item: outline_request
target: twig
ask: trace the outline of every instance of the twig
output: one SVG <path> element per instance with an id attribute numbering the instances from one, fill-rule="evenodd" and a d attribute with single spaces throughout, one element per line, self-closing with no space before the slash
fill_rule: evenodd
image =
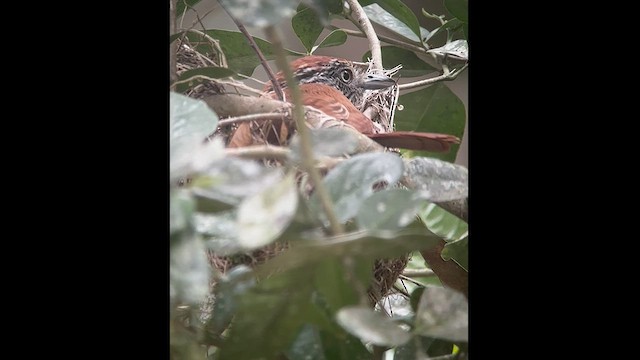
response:
<path id="1" fill-rule="evenodd" d="M 210 58 L 203 57 L 214 65 L 222 67 L 228 67 L 225 54 L 219 44 L 219 41 L 213 38 L 204 32 L 193 28 L 189 29 L 185 32 L 191 32 L 201 36 L 205 39 L 209 41 L 218 53 L 218 56 L 220 61 L 220 65 L 213 63 Z M 194 50 L 199 56 L 201 54 L 194 49 Z"/>
<path id="2" fill-rule="evenodd" d="M 463 71 L 468 67 L 468 62 L 464 66 L 459 69 L 450 72 L 446 72 L 439 76 L 410 83 L 402 84 L 398 85 L 399 90 L 406 90 L 433 84 L 437 82 L 444 81 L 449 81 L 453 80 Z"/>
<path id="3" fill-rule="evenodd" d="M 221 120 L 218 123 L 218 127 L 224 126 L 235 123 L 241 122 L 256 121 L 279 120 L 284 120 L 288 118 L 287 114 L 281 113 L 258 113 L 256 114 L 252 114 L 234 117 Z"/>
<path id="4" fill-rule="evenodd" d="M 235 156 L 252 159 L 265 159 L 265 158 L 283 161 L 287 160 L 289 157 L 291 152 L 288 148 L 275 146 L 266 146 L 252 146 L 236 148 L 226 148 L 225 151 L 226 155 L 231 156 Z"/>
<path id="5" fill-rule="evenodd" d="M 405 269 L 402 273 L 403 276 L 408 277 L 428 277 L 433 276 L 436 274 L 430 269 Z"/>
<path id="6" fill-rule="evenodd" d="M 320 173 L 314 166 L 314 159 L 310 134 L 305 122 L 304 109 L 302 102 L 302 97 L 297 83 L 294 78 L 293 73 L 286 59 L 286 53 L 282 43 L 281 38 L 273 26 L 269 26 L 264 29 L 266 34 L 273 46 L 276 54 L 276 62 L 281 71 L 284 73 L 288 88 L 290 89 L 294 107 L 293 112 L 293 116 L 300 139 L 302 158 L 302 164 L 308 172 L 314 184 L 316 192 L 329 221 L 332 235 L 338 235 L 344 232 L 342 225 L 339 221 L 334 211 L 332 201 L 322 181 Z"/>
<path id="7" fill-rule="evenodd" d="M 410 298 L 410 294 L 405 290 L 401 288 L 396 284 L 394 284 L 393 287 L 394 291 L 395 290 L 404 296 L 408 298 Z"/>
<path id="8" fill-rule="evenodd" d="M 251 47 L 257 55 L 265 71 L 272 83 L 274 92 L 275 92 L 279 100 L 284 100 L 284 96 L 281 88 L 276 78 L 274 73 L 268 64 L 266 59 L 253 38 L 253 37 L 246 29 L 243 24 L 238 21 L 228 10 L 222 1 L 219 1 L 220 4 L 230 17 L 243 35 L 246 37 Z"/>
<path id="9" fill-rule="evenodd" d="M 363 9 L 357 0 L 346 0 L 350 7 L 352 16 L 351 17 L 353 22 L 355 20 L 356 24 L 367 37 L 371 51 L 373 64 L 372 69 L 381 71 L 383 70 L 382 63 L 382 57 L 380 43 L 375 31 L 370 21 L 366 15 Z"/>
<path id="10" fill-rule="evenodd" d="M 408 50 L 421 53 L 427 53 L 425 48 L 409 43 L 396 39 L 377 34 L 379 40 L 399 47 Z M 366 35 L 360 31 L 342 28 L 332 25 L 327 27 L 331 30 L 339 30 L 345 32 L 346 34 L 358 37 L 366 37 Z"/>

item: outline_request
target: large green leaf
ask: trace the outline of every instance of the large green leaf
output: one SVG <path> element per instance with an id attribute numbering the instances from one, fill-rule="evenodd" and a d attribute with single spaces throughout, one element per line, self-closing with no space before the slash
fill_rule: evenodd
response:
<path id="1" fill-rule="evenodd" d="M 357 149 L 357 137 L 352 132 L 346 131 L 340 128 L 320 128 L 318 129 L 310 129 L 312 149 L 315 157 L 320 157 L 325 156 L 334 157 L 353 154 Z M 302 156 L 302 151 L 300 142 L 300 138 L 297 133 L 292 139 L 290 145 L 290 149 L 292 153 L 291 158 L 297 162 L 301 162 Z"/>
<path id="2" fill-rule="evenodd" d="M 349 256 L 372 260 L 382 258 L 388 258 L 405 254 L 410 251 L 428 249 L 441 241 L 440 237 L 427 230 L 422 223 L 417 222 L 399 231 L 378 230 L 374 231 L 358 231 L 328 238 L 306 235 L 304 241 L 300 241 L 279 256 L 260 266 L 257 270 L 262 277 L 275 272 L 297 269 L 306 266 L 310 266 L 330 258 Z"/>
<path id="3" fill-rule="evenodd" d="M 312 301 L 313 288 L 311 288 L 313 272 L 288 272 L 271 276 L 261 281 L 254 287 L 240 297 L 233 324 L 229 332 L 227 340 L 220 349 L 219 360 L 253 359 L 279 359 L 282 352 L 286 351 L 294 340 L 304 324 L 310 323 L 314 324 L 321 323 L 321 314 Z"/>
<path id="4" fill-rule="evenodd" d="M 288 173 L 283 180 L 271 186 L 266 188 L 261 192 L 253 196 L 246 198 L 240 205 L 238 209 L 238 241 L 244 248 L 249 250 L 258 248 L 268 244 L 277 238 L 289 224 L 294 217 L 298 203 L 298 194 L 293 173 Z"/>
<path id="5" fill-rule="evenodd" d="M 444 0 L 444 4 L 447 10 L 454 16 L 460 20 L 464 22 L 468 23 L 468 0 Z"/>
<path id="6" fill-rule="evenodd" d="M 176 5 L 176 18 L 179 19 L 183 14 L 185 10 L 185 8 L 190 8 L 201 1 L 202 0 L 177 0 Z"/>
<path id="7" fill-rule="evenodd" d="M 380 312 L 376 312 L 370 308 L 359 306 L 349 306 L 341 309 L 336 316 L 337 322 L 346 330 L 350 333 L 358 337 L 363 341 L 372 343 L 376 345 L 396 346 L 401 345 L 410 340 L 411 336 L 407 331 L 403 329 L 394 321 Z"/>
<path id="8" fill-rule="evenodd" d="M 400 77 L 413 77 L 422 76 L 438 70 L 425 62 L 418 58 L 415 52 L 393 46 L 381 46 L 383 65 L 384 69 L 390 69 L 400 64 L 403 66 L 399 73 Z M 367 59 L 371 58 L 371 51 L 367 51 L 362 57 L 363 61 L 367 61 Z"/>
<path id="9" fill-rule="evenodd" d="M 227 256 L 245 251 L 243 247 L 238 241 L 238 222 L 236 221 L 237 211 L 226 211 L 213 214 L 203 213 L 196 213 L 193 219 L 196 231 L 202 236 L 208 249 L 213 251 L 220 256 Z"/>
<path id="10" fill-rule="evenodd" d="M 443 83 L 437 83 L 429 87 L 399 96 L 398 103 L 404 106 L 404 110 L 395 112 L 395 122 L 397 130 L 432 132 L 448 134 L 462 138 L 465 125 L 465 107 L 461 100 Z M 453 145 L 448 153 L 439 153 L 408 151 L 407 156 L 419 156 L 432 157 L 451 162 L 455 161 L 459 145 Z"/>
<path id="11" fill-rule="evenodd" d="M 311 53 L 316 41 L 322 32 L 324 28 L 316 12 L 310 8 L 303 8 L 294 15 L 291 21 L 292 26 L 295 33 L 309 54 Z"/>
<path id="12" fill-rule="evenodd" d="M 404 161 L 405 165 L 405 171 L 403 179 L 403 184 L 409 188 L 420 191 L 425 199 L 435 202 L 451 201 L 466 198 L 468 195 L 468 169 L 463 166 L 432 158 L 420 157 L 413 157 Z"/>
<path id="13" fill-rule="evenodd" d="M 212 78 L 216 79 L 220 78 L 224 78 L 232 76 L 236 74 L 234 71 L 227 68 L 215 67 L 203 67 L 201 68 L 191 69 L 181 73 L 178 79 L 180 81 L 191 80 L 184 83 L 181 83 L 176 86 L 176 92 L 184 93 L 186 90 L 194 85 L 209 80 L 203 80 L 202 77 Z"/>
<path id="14" fill-rule="evenodd" d="M 434 287 L 426 287 L 421 297 L 416 314 L 414 333 L 422 335 L 456 342 L 461 341 L 468 342 L 468 303 L 466 297 L 462 294 L 454 290 L 448 288 Z"/>
<path id="15" fill-rule="evenodd" d="M 468 256 L 469 252 L 468 245 L 468 236 L 463 237 L 463 238 L 449 242 L 445 245 L 441 253 L 441 255 L 444 260 L 448 260 L 452 259 L 459 265 L 467 271 L 468 271 Z"/>
<path id="16" fill-rule="evenodd" d="M 459 39 L 450 42 L 446 44 L 441 47 L 431 49 L 426 51 L 431 54 L 436 58 L 445 59 L 451 59 L 464 61 L 468 61 L 468 44 L 466 40 Z"/>
<path id="17" fill-rule="evenodd" d="M 358 286 L 363 289 L 368 288 L 371 278 L 373 266 L 373 259 L 361 258 L 352 258 L 350 263 L 353 264 L 349 270 L 345 267 L 343 259 L 339 257 L 331 257 L 316 264 L 312 267 L 316 273 L 315 282 L 316 287 L 323 297 L 332 313 L 334 313 L 344 306 L 358 304 L 361 295 L 357 291 Z M 354 282 L 359 282 L 359 284 L 354 284 Z"/>
<path id="18" fill-rule="evenodd" d="M 382 181 L 392 185 L 399 180 L 404 170 L 402 161 L 398 156 L 388 153 L 367 153 L 357 155 L 339 164 L 333 169 L 328 174 L 324 179 L 324 183 L 333 202 L 335 212 L 339 221 L 343 222 L 355 216 L 363 201 L 373 193 L 373 185 Z M 316 192 L 311 196 L 311 207 L 318 213 L 320 206 Z"/>
<path id="19" fill-rule="evenodd" d="M 310 324 L 306 324 L 298 334 L 291 347 L 287 352 L 287 358 L 290 360 L 331 360 L 326 358 L 323 350 L 323 346 L 319 331 L 316 327 Z"/>
<path id="20" fill-rule="evenodd" d="M 256 54 L 249 44 L 247 39 L 242 33 L 238 32 L 215 29 L 210 30 L 206 30 L 205 33 L 212 38 L 219 41 L 220 46 L 227 60 L 229 69 L 244 75 L 251 76 L 255 68 L 260 62 Z M 215 52 L 213 46 L 209 40 L 202 36 L 192 32 L 188 32 L 187 37 L 192 44 L 196 44 L 196 50 L 203 54 L 210 54 Z M 273 60 L 275 57 L 272 45 L 268 42 L 257 37 L 253 37 L 258 47 L 265 56 L 266 60 Z M 290 55 L 306 55 L 303 53 L 295 52 L 287 50 Z"/>
<path id="21" fill-rule="evenodd" d="M 377 230 L 397 230 L 402 228 L 413 222 L 416 218 L 417 211 L 425 201 L 423 197 L 418 193 L 410 190 L 395 188 L 397 189 L 387 189 L 375 193 L 364 201 L 356 217 L 356 221 L 362 229 Z"/>
<path id="22" fill-rule="evenodd" d="M 433 203 L 427 203 L 419 213 L 419 216 L 430 231 L 440 236 L 447 242 L 458 240 L 468 235 L 468 224 L 456 216 L 450 213 Z"/>
<path id="23" fill-rule="evenodd" d="M 216 129 L 218 121 L 218 116 L 202 101 L 194 99 L 172 92 L 170 94 L 170 116 L 169 131 L 170 151 L 169 155 L 171 180 L 184 175 L 196 165 L 206 166 L 211 161 L 218 159 L 221 155 L 221 150 L 198 154 L 204 156 L 204 159 L 197 159 L 198 164 L 194 164 L 194 154 L 197 150 L 202 149 L 204 139 Z"/>
<path id="24" fill-rule="evenodd" d="M 225 9 L 247 26 L 258 27 L 265 27 L 271 25 L 277 25 L 284 19 L 293 16 L 300 0 L 262 0 L 258 1 L 252 0 L 219 0 L 225 7 Z"/>
<path id="25" fill-rule="evenodd" d="M 255 286 L 255 280 L 249 267 L 243 265 L 239 265 L 231 269 L 216 283 L 215 290 L 215 299 L 211 315 L 206 321 L 204 326 L 205 330 L 213 335 L 219 335 L 228 328 L 234 315 L 236 314 L 241 297 L 245 295 L 249 290 Z"/>
<path id="26" fill-rule="evenodd" d="M 391 29 L 400 27 L 396 23 L 398 21 L 408 28 L 414 35 L 410 40 L 419 41 L 421 34 L 419 23 L 414 13 L 404 4 L 399 0 L 361 0 L 360 2 L 369 19 Z M 389 14 L 393 18 L 389 19 Z M 380 11 L 381 9 L 385 12 Z"/>
<path id="27" fill-rule="evenodd" d="M 347 34 L 343 31 L 338 29 L 331 32 L 317 45 L 317 48 L 322 48 L 341 45 L 345 43 L 347 39 Z M 315 51 L 315 48 L 312 50 Z"/>

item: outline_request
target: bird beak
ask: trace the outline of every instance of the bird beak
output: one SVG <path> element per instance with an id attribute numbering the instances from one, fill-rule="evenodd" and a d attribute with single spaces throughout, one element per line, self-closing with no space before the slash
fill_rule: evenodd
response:
<path id="1" fill-rule="evenodd" d="M 392 86 L 396 84 L 395 80 L 385 75 L 373 74 L 369 74 L 364 81 L 362 86 L 364 89 L 371 90 L 383 89 Z"/>

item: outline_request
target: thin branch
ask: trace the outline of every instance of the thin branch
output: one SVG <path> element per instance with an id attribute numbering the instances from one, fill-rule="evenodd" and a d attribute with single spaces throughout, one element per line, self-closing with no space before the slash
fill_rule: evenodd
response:
<path id="1" fill-rule="evenodd" d="M 435 276 L 435 273 L 430 269 L 406 269 L 401 273 L 406 277 L 426 277 Z"/>
<path id="2" fill-rule="evenodd" d="M 370 21 L 366 15 L 363 9 L 357 0 L 346 0 L 350 7 L 351 11 L 351 18 L 362 31 L 368 39 L 373 61 L 372 69 L 377 70 L 383 70 L 382 63 L 382 57 L 379 39 Z"/>
<path id="3" fill-rule="evenodd" d="M 275 92 L 279 100 L 284 100 L 284 96 L 281 88 L 278 82 L 274 73 L 268 64 L 266 59 L 264 55 L 258 46 L 253 37 L 246 29 L 243 24 L 238 21 L 228 10 L 221 0 L 219 3 L 227 13 L 236 25 L 240 31 L 247 39 L 250 45 L 250 46 L 257 55 L 265 71 L 272 83 L 274 92 Z"/>
<path id="4" fill-rule="evenodd" d="M 401 288 L 396 284 L 394 284 L 393 287 L 393 289 L 403 295 L 408 298 L 410 298 L 410 294 L 405 290 Z"/>
<path id="5" fill-rule="evenodd" d="M 377 34 L 379 40 L 396 46 L 408 50 L 421 53 L 427 53 L 425 48 L 406 42 L 396 39 Z M 329 25 L 327 29 L 334 30 L 339 30 L 345 32 L 346 34 L 358 37 L 366 37 L 366 35 L 360 31 L 342 28 L 333 25 Z"/>
<path id="6" fill-rule="evenodd" d="M 188 29 L 184 32 L 191 32 L 201 36 L 205 39 L 209 41 L 218 53 L 218 56 L 220 60 L 220 64 L 219 65 L 212 62 L 209 58 L 204 57 L 214 65 L 222 67 L 228 67 L 226 57 L 222 49 L 219 44 L 219 41 L 213 38 L 204 32 L 193 28 L 192 29 Z M 197 55 L 200 53 L 196 51 Z"/>
<path id="7" fill-rule="evenodd" d="M 259 159 L 272 159 L 280 161 L 284 161 L 288 159 L 291 152 L 288 148 L 275 146 L 266 146 L 252 146 L 236 148 L 226 148 L 225 151 L 226 155 L 258 160 Z"/>
<path id="8" fill-rule="evenodd" d="M 252 114 L 234 117 L 221 120 L 218 123 L 218 127 L 229 125 L 234 123 L 254 121 L 280 120 L 285 120 L 288 118 L 287 114 L 281 113 L 259 113 L 255 114 Z"/>
<path id="9" fill-rule="evenodd" d="M 449 81 L 453 80 L 463 71 L 468 67 L 468 62 L 464 66 L 459 69 L 450 72 L 446 72 L 439 76 L 410 83 L 402 84 L 398 85 L 399 90 L 406 90 L 429 85 L 442 81 Z"/>
<path id="10" fill-rule="evenodd" d="M 170 65 L 170 80 L 173 84 L 178 78 L 177 73 L 177 41 L 174 41 L 170 46 Z M 176 12 L 177 0 L 170 0 L 170 34 L 176 34 Z"/>
<path id="11" fill-rule="evenodd" d="M 286 59 L 286 53 L 282 43 L 281 38 L 273 26 L 268 26 L 264 30 L 274 49 L 276 54 L 276 62 L 281 71 L 284 73 L 287 85 L 290 90 L 294 106 L 293 116 L 300 139 L 302 158 L 302 164 L 308 172 L 314 184 L 316 192 L 329 221 L 332 235 L 338 235 L 344 232 L 343 228 L 334 211 L 332 201 L 326 189 L 323 184 L 321 176 L 319 172 L 314 166 L 314 157 L 311 142 L 311 136 L 305 122 L 305 111 L 302 102 L 302 96 L 297 83 L 294 78 L 293 73 Z"/>

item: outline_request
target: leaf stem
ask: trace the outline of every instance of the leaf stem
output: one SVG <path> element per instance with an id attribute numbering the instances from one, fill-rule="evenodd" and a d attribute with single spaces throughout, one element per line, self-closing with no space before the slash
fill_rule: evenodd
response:
<path id="1" fill-rule="evenodd" d="M 305 122 L 304 108 L 302 104 L 302 95 L 286 58 L 286 53 L 280 37 L 275 27 L 269 26 L 264 29 L 264 31 L 274 48 L 277 66 L 283 73 L 287 82 L 287 86 L 290 90 L 292 101 L 294 105 L 293 116 L 300 139 L 302 162 L 303 166 L 310 176 L 315 186 L 315 190 L 322 205 L 329 222 L 332 235 L 339 235 L 345 232 L 334 211 L 332 201 L 322 181 L 322 178 L 319 172 L 315 167 L 315 162 L 311 142 L 311 136 Z"/>

